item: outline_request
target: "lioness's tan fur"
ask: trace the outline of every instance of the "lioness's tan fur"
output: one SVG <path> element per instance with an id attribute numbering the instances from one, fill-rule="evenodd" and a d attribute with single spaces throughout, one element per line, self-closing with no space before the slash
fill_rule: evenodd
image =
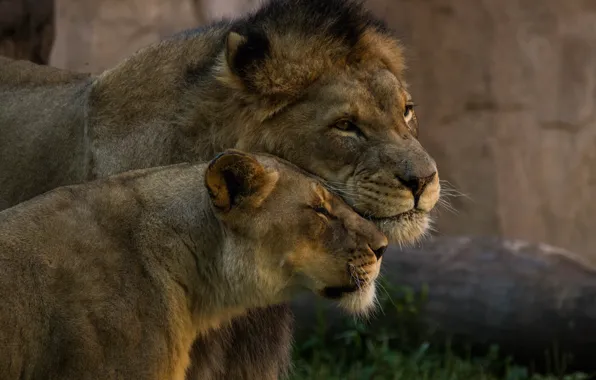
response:
<path id="1" fill-rule="evenodd" d="M 0 379 L 5 380 L 107 380 L 118 379 L 151 380 L 184 380 L 191 347 L 197 337 L 227 326 L 233 316 L 242 315 L 250 308 L 279 303 L 306 289 L 325 295 L 330 289 L 349 288 L 346 294 L 337 293 L 341 303 L 351 312 L 364 312 L 373 304 L 374 284 L 380 267 L 379 249 L 383 250 L 388 241 L 371 223 L 360 217 L 337 197 L 324 190 L 318 182 L 272 156 L 253 156 L 230 150 L 208 164 L 192 165 L 186 164 L 134 171 L 82 185 L 59 188 L 0 213 L 0 348 Z"/>
<path id="2" fill-rule="evenodd" d="M 80 182 L 128 170 L 187 161 L 205 160 L 221 149 L 234 147 L 253 152 L 265 151 L 284 158 L 326 180 L 327 186 L 345 199 L 358 212 L 372 219 L 393 242 L 409 243 L 421 237 L 429 227 L 429 213 L 439 198 L 439 179 L 435 163 L 416 140 L 418 126 L 404 78 L 404 63 L 400 44 L 382 24 L 356 3 L 338 0 L 277 0 L 248 16 L 188 32 L 146 48 L 97 77 L 85 77 L 28 64 L 0 64 L 0 208 L 12 205 L 57 186 Z M 251 320 L 237 318 L 237 325 L 214 346 L 223 347 L 224 357 L 214 359 L 211 353 L 196 353 L 198 360 L 219 363 L 220 369 L 208 369 L 200 378 L 238 379 L 277 378 L 289 355 L 289 314 L 284 306 L 251 312 Z M 279 339 L 261 339 L 273 325 L 281 329 L 268 335 Z"/>

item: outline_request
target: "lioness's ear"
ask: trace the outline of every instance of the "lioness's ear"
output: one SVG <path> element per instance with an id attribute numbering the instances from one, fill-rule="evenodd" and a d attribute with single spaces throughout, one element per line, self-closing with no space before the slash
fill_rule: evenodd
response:
<path id="1" fill-rule="evenodd" d="M 254 31 L 248 31 L 242 34 L 233 31 L 229 31 L 226 41 L 226 60 L 229 68 L 232 73 L 239 77 L 249 86 L 253 85 L 250 78 L 252 74 L 256 71 L 258 67 L 265 59 L 270 49 L 270 44 L 268 38 L 262 32 Z"/>
<path id="2" fill-rule="evenodd" d="M 255 158 L 241 151 L 230 149 L 216 156 L 209 164 L 205 174 L 205 183 L 214 206 L 222 212 L 227 212 L 236 207 L 241 206 L 259 207 L 275 187 L 279 174 L 275 171 L 267 171 Z"/>

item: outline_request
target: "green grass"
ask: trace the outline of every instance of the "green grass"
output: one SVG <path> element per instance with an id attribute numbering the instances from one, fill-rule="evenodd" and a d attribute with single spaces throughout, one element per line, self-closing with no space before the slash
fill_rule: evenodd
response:
<path id="1" fill-rule="evenodd" d="M 388 323 L 367 323 L 346 317 L 341 322 L 339 332 L 329 333 L 322 312 L 319 316 L 319 322 L 313 334 L 307 338 L 296 342 L 294 353 L 294 370 L 290 380 L 468 380 L 583 380 L 592 378 L 584 374 L 570 374 L 544 375 L 532 374 L 529 369 L 511 364 L 511 360 L 501 357 L 497 347 L 492 347 L 484 356 L 459 356 L 452 352 L 448 343 L 439 346 L 429 343 L 429 336 L 419 324 L 417 316 L 421 304 L 424 300 L 424 293 L 419 299 L 415 299 L 413 291 L 391 288 L 385 284 L 384 288 L 389 290 L 380 300 L 384 313 L 384 318 L 390 318 L 391 331 L 385 327 Z"/>
<path id="2" fill-rule="evenodd" d="M 421 345 L 418 351 L 405 353 L 391 349 L 382 341 L 366 341 L 367 346 L 365 351 L 353 350 L 351 346 L 339 347 L 320 347 L 309 352 L 303 351 L 296 355 L 294 372 L 291 380 L 366 380 L 371 379 L 382 380 L 548 380 L 562 379 L 567 380 L 581 380 L 588 379 L 588 375 L 580 374 L 566 375 L 561 377 L 555 376 L 549 376 L 531 375 L 527 368 L 509 365 L 507 361 L 489 355 L 483 358 L 471 358 L 463 359 L 449 352 L 437 353 L 429 352 L 430 348 L 428 344 Z M 356 351 L 360 351 L 356 356 Z"/>

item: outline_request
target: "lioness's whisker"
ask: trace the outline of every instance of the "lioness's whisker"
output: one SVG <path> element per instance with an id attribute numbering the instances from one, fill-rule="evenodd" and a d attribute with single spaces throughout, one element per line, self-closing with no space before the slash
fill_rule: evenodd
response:
<path id="1" fill-rule="evenodd" d="M 340 195 L 344 195 L 352 197 L 359 195 L 354 191 L 344 188 L 335 186 L 335 185 L 326 184 L 326 188 L 331 191 Z"/>
<path id="2" fill-rule="evenodd" d="M 354 281 L 357 288 L 360 289 L 361 289 L 361 282 L 357 275 L 357 270 L 355 266 L 353 264 L 349 263 L 348 265 L 350 277 Z"/>

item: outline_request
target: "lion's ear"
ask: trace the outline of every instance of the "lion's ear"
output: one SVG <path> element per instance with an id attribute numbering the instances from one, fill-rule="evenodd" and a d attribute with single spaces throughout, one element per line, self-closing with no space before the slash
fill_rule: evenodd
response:
<path id="1" fill-rule="evenodd" d="M 252 80 L 253 75 L 266 58 L 269 53 L 270 45 L 268 38 L 264 33 L 257 31 L 249 31 L 241 34 L 237 32 L 231 31 L 227 34 L 226 45 L 226 60 L 229 68 L 232 73 L 240 78 L 249 87 L 253 85 Z"/>
<path id="2" fill-rule="evenodd" d="M 223 212 L 228 212 L 234 208 L 246 206 L 256 208 L 267 198 L 275 187 L 278 179 L 278 171 L 268 171 L 252 156 L 239 150 L 229 149 L 215 157 L 209 164 L 205 174 L 205 184 L 215 208 Z"/>

